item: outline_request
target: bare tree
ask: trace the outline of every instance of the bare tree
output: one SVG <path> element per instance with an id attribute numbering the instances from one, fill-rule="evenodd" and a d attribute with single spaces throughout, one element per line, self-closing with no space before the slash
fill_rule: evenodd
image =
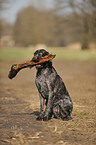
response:
<path id="1" fill-rule="evenodd" d="M 0 13 L 4 10 L 8 8 L 9 8 L 9 7 L 12 2 L 12 0 L 0 0 Z"/>
<path id="2" fill-rule="evenodd" d="M 3 29 L 4 31 L 3 27 L 4 28 L 6 24 L 3 23 L 5 22 L 4 19 L 2 18 L 2 14 L 6 8 L 8 8 L 9 3 L 10 5 L 11 0 L 0 0 L 0 40 L 2 35 L 3 35 Z"/>
<path id="3" fill-rule="evenodd" d="M 81 39 L 78 41 L 80 41 L 82 45 L 82 49 L 86 49 L 89 48 L 89 43 L 90 41 L 94 41 L 94 38 L 96 38 L 96 0 L 80 0 L 82 1 L 76 0 L 55 0 L 58 5 L 57 9 L 56 10 L 59 14 L 61 11 L 61 13 L 65 18 L 65 15 L 70 18 L 69 16 L 68 15 L 72 14 L 73 15 L 75 19 L 73 19 L 74 22 L 72 22 L 72 20 L 71 18 L 71 22 L 69 18 L 69 23 L 70 22 L 73 23 L 76 27 L 76 23 L 78 26 L 78 30 L 82 31 L 81 32 L 80 34 Z"/>

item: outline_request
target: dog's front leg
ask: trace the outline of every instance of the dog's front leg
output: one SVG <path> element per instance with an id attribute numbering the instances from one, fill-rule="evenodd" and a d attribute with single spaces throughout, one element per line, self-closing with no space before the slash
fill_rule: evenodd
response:
<path id="1" fill-rule="evenodd" d="M 47 105 L 45 110 L 45 114 L 43 118 L 44 121 L 49 121 L 47 120 L 51 119 L 52 115 L 52 111 L 53 101 L 53 94 L 54 96 L 51 85 L 49 84 L 51 83 L 48 83 L 49 95 Z"/>
<path id="2" fill-rule="evenodd" d="M 40 113 L 38 117 L 35 119 L 39 120 L 43 120 L 44 114 L 44 100 L 42 96 L 40 95 L 42 94 L 39 94 L 40 98 Z"/>
<path id="3" fill-rule="evenodd" d="M 49 121 L 47 120 L 51 119 L 52 115 L 52 110 L 53 100 L 52 102 L 53 95 L 51 95 L 53 94 L 49 95 L 48 102 L 45 110 L 45 114 L 43 118 L 44 121 Z"/>

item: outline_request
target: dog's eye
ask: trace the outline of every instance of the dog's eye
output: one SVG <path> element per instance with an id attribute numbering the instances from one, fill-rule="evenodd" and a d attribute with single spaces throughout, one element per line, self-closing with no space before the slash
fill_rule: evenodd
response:
<path id="1" fill-rule="evenodd" d="M 45 54 L 45 52 L 41 55 L 44 56 L 45 56 L 49 54 L 47 51 Z"/>
<path id="2" fill-rule="evenodd" d="M 42 56 L 44 54 L 40 53 L 38 53 Z"/>

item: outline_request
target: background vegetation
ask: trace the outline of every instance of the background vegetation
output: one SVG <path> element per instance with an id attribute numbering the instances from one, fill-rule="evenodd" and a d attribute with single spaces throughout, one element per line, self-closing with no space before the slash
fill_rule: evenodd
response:
<path id="1" fill-rule="evenodd" d="M 15 41 L 15 45 L 22 46 L 27 46 L 39 44 L 45 44 L 48 46 L 65 46 L 71 43 L 78 42 L 81 44 L 81 48 L 83 49 L 87 49 L 91 46 L 88 45 L 91 43 L 95 43 L 96 41 L 96 0 L 54 0 L 54 5 L 53 9 L 47 9 L 41 4 L 39 8 L 34 7 L 32 6 L 28 6 L 19 11 L 16 20 L 14 24 L 8 24 L 4 19 L 0 19 L 1 22 L 0 31 L 1 38 L 6 35 L 11 35 L 14 41 Z M 7 1 L 0 0 L 1 7 L 1 11 L 7 7 L 4 7 L 6 3 L 12 3 L 12 1 L 10 0 L 5 0 Z"/>
<path id="2" fill-rule="evenodd" d="M 96 61 L 96 53 L 91 51 L 91 52 L 88 50 L 84 51 L 80 50 L 69 50 L 61 48 L 57 49 L 48 48 L 48 51 L 53 54 L 56 54 L 56 58 L 55 58 L 56 60 L 69 61 Z M 34 48 L 32 49 L 27 49 L 21 48 L 23 49 L 19 48 L 21 49 L 17 48 L 12 49 L 14 48 L 12 48 L 8 49 L 4 48 L 0 50 L 0 59 L 1 61 L 8 60 L 14 60 L 14 59 L 18 60 L 22 60 L 22 61 L 24 60 L 31 59 L 35 50 Z"/>

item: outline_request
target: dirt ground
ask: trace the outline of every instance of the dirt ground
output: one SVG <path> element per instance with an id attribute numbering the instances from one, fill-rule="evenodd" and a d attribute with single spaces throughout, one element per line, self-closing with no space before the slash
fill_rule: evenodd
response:
<path id="1" fill-rule="evenodd" d="M 47 122 L 41 121 L 37 121 L 36 118 L 39 113 L 39 97 L 35 83 L 35 75 L 36 71 L 35 68 L 29 69 L 25 69 L 18 73 L 18 74 L 14 79 L 10 80 L 8 78 L 8 72 L 11 66 L 14 62 L 10 61 L 4 62 L 0 65 L 1 69 L 0 74 L 0 145 L 55 145 L 53 144 L 60 145 L 96 145 L 96 129 L 95 122 L 96 118 L 95 114 L 96 104 L 96 62 L 73 62 L 54 60 L 53 64 L 57 71 L 64 81 L 71 96 L 73 101 L 74 107 L 72 114 L 73 120 L 71 121 L 64 121 L 56 119 L 52 119 Z"/>

